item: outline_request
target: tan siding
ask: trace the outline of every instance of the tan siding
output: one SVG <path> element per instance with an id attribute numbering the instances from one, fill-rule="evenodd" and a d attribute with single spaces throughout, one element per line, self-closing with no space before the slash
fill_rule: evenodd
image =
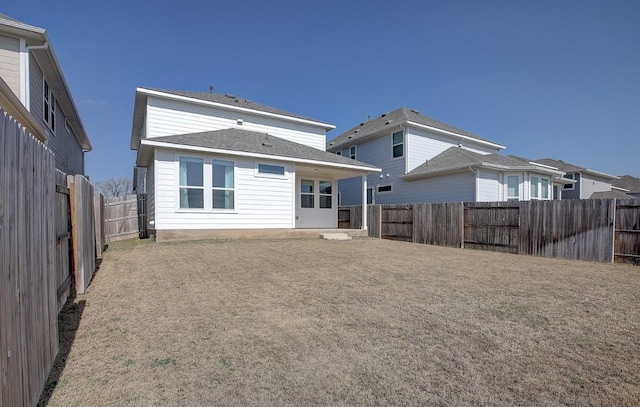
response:
<path id="1" fill-rule="evenodd" d="M 20 97 L 20 40 L 16 38 L 0 35 L 0 76 L 19 99 Z"/>

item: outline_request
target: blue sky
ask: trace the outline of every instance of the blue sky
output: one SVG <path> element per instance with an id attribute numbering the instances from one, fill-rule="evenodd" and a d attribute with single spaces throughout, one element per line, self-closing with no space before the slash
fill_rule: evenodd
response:
<path id="1" fill-rule="evenodd" d="M 81 1 L 3 0 L 0 12 L 47 30 L 94 148 L 87 156 L 86 173 L 95 181 L 131 175 L 136 153 L 129 149 L 134 93 L 137 86 L 207 92 L 211 84 L 217 93 L 230 93 L 260 103 L 335 124 L 337 128 L 328 134 L 329 140 L 367 118 L 405 106 L 508 147 L 503 152 L 533 159 L 551 157 L 615 175 L 630 174 L 640 178 L 640 0 L 592 1 L 588 0 L 492 1 L 240 1 Z"/>

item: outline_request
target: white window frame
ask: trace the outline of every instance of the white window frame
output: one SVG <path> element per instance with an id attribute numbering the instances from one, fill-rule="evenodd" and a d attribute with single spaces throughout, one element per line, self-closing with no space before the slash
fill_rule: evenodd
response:
<path id="1" fill-rule="evenodd" d="M 322 210 L 327 209 L 332 209 L 333 207 L 334 184 L 333 180 L 328 180 L 318 179 L 317 181 L 318 205 L 318 209 Z M 322 193 L 321 183 L 330 183 L 330 189 L 331 193 L 327 194 L 328 193 Z M 329 207 L 322 207 L 322 197 L 329 197 Z"/>
<path id="2" fill-rule="evenodd" d="M 289 179 L 287 168 L 287 166 L 283 164 L 277 164 L 265 162 L 255 162 L 255 177 L 267 178 L 284 179 Z M 260 166 L 282 167 L 284 171 L 282 175 L 281 174 L 267 173 L 260 171 Z"/>
<path id="3" fill-rule="evenodd" d="M 509 201 L 513 201 L 518 200 L 518 201 L 522 199 L 522 177 L 518 174 L 507 174 L 505 178 L 506 180 L 504 187 L 505 189 L 505 196 L 508 202 Z M 510 196 L 509 193 L 509 178 L 513 178 L 517 178 L 517 189 L 518 195 L 516 196 Z"/>
<path id="4" fill-rule="evenodd" d="M 231 158 L 224 156 L 206 156 L 195 154 L 175 154 L 175 169 L 176 173 L 175 180 L 175 211 L 182 213 L 224 213 L 233 214 L 238 213 L 237 207 L 238 201 L 237 179 L 238 171 L 237 162 Z M 203 160 L 203 208 L 180 208 L 180 189 L 186 187 L 180 185 L 180 158 L 197 159 Z M 213 161 L 225 161 L 233 163 L 233 175 L 234 177 L 233 188 L 214 188 L 217 190 L 223 189 L 233 191 L 233 209 L 213 208 Z"/>
<path id="5" fill-rule="evenodd" d="M 349 156 L 350 158 L 355 160 L 357 156 L 357 147 L 358 146 L 354 145 L 349 148 Z"/>
<path id="6" fill-rule="evenodd" d="M 209 206 L 211 210 L 216 212 L 221 211 L 227 212 L 236 210 L 236 175 L 237 173 L 236 168 L 235 161 L 227 159 L 215 158 L 210 159 L 211 189 L 210 187 L 211 195 L 211 201 Z M 215 161 L 222 162 L 230 163 L 233 170 L 233 187 L 217 187 L 213 185 L 213 170 Z M 229 191 L 233 193 L 233 199 L 232 208 L 214 208 L 213 205 L 214 205 L 213 194 L 214 191 Z"/>
<path id="7" fill-rule="evenodd" d="M 381 195 L 392 194 L 393 192 L 393 184 L 382 184 L 376 186 L 376 195 Z M 379 189 L 384 187 L 388 187 L 390 188 L 389 191 L 379 191 L 381 190 Z"/>
<path id="8" fill-rule="evenodd" d="M 575 190 L 575 183 L 570 183 L 568 184 L 564 184 L 562 188 L 563 191 L 568 191 Z M 564 176 L 564 178 L 572 179 L 572 180 L 576 181 L 576 176 L 575 178 L 576 173 L 566 173 Z"/>
<path id="9" fill-rule="evenodd" d="M 552 193 L 551 188 L 551 183 L 550 179 L 539 175 L 531 175 L 529 178 L 529 198 L 532 200 L 551 200 Z M 542 197 L 542 188 L 543 180 L 547 181 L 547 197 L 545 198 Z M 536 179 L 536 183 L 535 183 L 537 190 L 534 196 L 532 189 L 534 184 L 533 180 Z"/>
<path id="10" fill-rule="evenodd" d="M 206 201 L 206 176 L 205 161 L 206 161 L 203 157 L 191 156 L 179 156 L 177 160 L 177 179 L 178 189 L 177 194 L 176 205 L 180 210 L 197 211 L 202 211 L 207 208 Z M 188 184 L 182 184 L 180 178 L 180 169 L 181 163 L 183 159 L 196 160 L 200 160 L 202 163 L 202 186 L 192 186 Z M 184 207 L 181 206 L 181 192 L 183 189 L 192 190 L 198 190 L 202 191 L 202 204 L 203 204 L 202 208 L 198 208 Z"/>
<path id="11" fill-rule="evenodd" d="M 391 159 L 393 160 L 402 159 L 405 155 L 405 134 L 403 130 L 398 131 L 394 132 L 391 135 Z M 402 135 L 402 142 L 400 143 L 394 143 L 393 139 L 395 134 L 399 133 L 403 134 Z M 402 145 L 402 154 L 398 156 L 394 156 L 394 147 L 399 146 L 397 145 Z"/>
<path id="12" fill-rule="evenodd" d="M 55 121 L 56 109 L 55 107 L 56 103 L 55 98 L 48 83 L 45 78 L 43 81 L 43 120 L 51 131 L 55 134 Z"/>

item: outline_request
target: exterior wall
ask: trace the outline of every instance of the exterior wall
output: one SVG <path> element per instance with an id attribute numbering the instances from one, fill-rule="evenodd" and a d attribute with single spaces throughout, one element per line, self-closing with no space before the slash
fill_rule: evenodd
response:
<path id="1" fill-rule="evenodd" d="M 594 192 L 600 192 L 611 191 L 611 181 L 589 174 L 581 174 L 581 199 L 589 199 Z"/>
<path id="2" fill-rule="evenodd" d="M 19 99 L 21 98 L 20 83 L 20 40 L 16 38 L 0 35 L 0 77 L 7 83 L 9 87 Z"/>
<path id="3" fill-rule="evenodd" d="M 256 176 L 254 160 L 236 156 L 210 155 L 183 152 L 177 153 L 170 150 L 156 149 L 154 164 L 155 168 L 155 211 L 154 218 L 156 230 L 201 229 L 252 229 L 275 228 L 294 228 L 294 191 L 295 175 L 292 164 L 286 164 L 286 178 L 269 178 Z M 216 158 L 235 161 L 235 210 L 226 212 L 209 210 L 179 209 L 178 180 L 178 156 L 200 157 L 206 159 Z"/>
<path id="4" fill-rule="evenodd" d="M 392 183 L 392 193 L 377 193 L 377 185 L 388 185 L 387 179 L 376 182 L 368 182 L 368 187 L 373 187 L 374 193 L 374 204 L 395 204 L 429 202 L 470 202 L 475 201 L 475 176 L 472 172 L 468 172 L 446 175 L 439 177 L 421 179 L 408 181 L 396 178 Z M 362 201 L 360 177 L 346 180 L 340 180 L 339 187 L 341 194 L 341 205 L 360 205 Z"/>
<path id="5" fill-rule="evenodd" d="M 507 196 L 504 192 L 505 188 L 502 181 L 502 173 L 484 170 L 478 170 L 477 181 L 477 202 L 496 202 L 505 200 L 504 196 Z"/>
<path id="6" fill-rule="evenodd" d="M 84 174 L 84 153 L 80 144 L 72 131 L 65 129 L 65 116 L 60 106 L 56 100 L 55 115 L 55 133 L 50 130 L 48 126 L 44 121 L 43 93 L 44 79 L 42 71 L 39 67 L 33 56 L 31 54 L 29 66 L 30 104 L 30 111 L 32 115 L 42 122 L 48 134 L 49 138 L 47 145 L 55 154 L 56 167 L 69 175 Z"/>
<path id="7" fill-rule="evenodd" d="M 409 127 L 408 134 L 405 138 L 407 144 L 406 149 L 408 161 L 407 162 L 407 173 L 420 165 L 451 147 L 458 146 L 460 142 L 459 138 L 439 134 L 425 130 Z M 497 152 L 497 149 L 472 142 L 465 139 L 462 143 L 465 149 L 481 154 L 488 154 Z"/>
<path id="8" fill-rule="evenodd" d="M 155 185 L 154 166 L 148 167 L 145 175 L 146 197 L 147 223 L 147 229 L 155 229 Z"/>
<path id="9" fill-rule="evenodd" d="M 324 128 L 259 116 L 251 113 L 237 112 L 224 109 L 149 96 L 147 104 L 147 111 L 145 132 L 147 138 L 227 129 L 232 128 L 241 128 L 252 131 L 265 132 L 284 139 L 303 144 L 319 149 L 324 150 L 326 138 Z M 244 124 L 238 125 L 238 119 L 242 119 Z"/>
<path id="10" fill-rule="evenodd" d="M 573 175 L 576 177 L 577 183 L 574 184 L 574 189 L 570 190 L 562 188 L 562 192 L 561 199 L 581 199 L 580 191 L 581 187 L 582 179 L 582 174 L 576 173 Z"/>

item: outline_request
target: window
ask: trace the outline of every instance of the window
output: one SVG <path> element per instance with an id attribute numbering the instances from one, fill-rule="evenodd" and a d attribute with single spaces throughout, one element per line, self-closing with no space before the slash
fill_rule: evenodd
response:
<path id="1" fill-rule="evenodd" d="M 234 164 L 232 161 L 216 160 L 212 160 L 212 209 L 234 209 Z"/>
<path id="2" fill-rule="evenodd" d="M 301 208 L 315 208 L 314 201 L 314 180 L 306 180 L 302 179 L 301 182 L 301 197 L 300 195 L 301 200 L 300 205 L 301 203 Z"/>
<path id="3" fill-rule="evenodd" d="M 259 164 L 258 165 L 258 174 L 270 176 L 268 175 L 283 176 L 285 175 L 285 167 L 281 165 Z"/>
<path id="4" fill-rule="evenodd" d="M 55 98 L 52 93 L 50 87 L 45 79 L 43 87 L 43 117 L 45 122 L 51 131 L 55 132 Z"/>
<path id="5" fill-rule="evenodd" d="M 574 190 L 575 186 L 575 184 L 574 183 L 570 183 L 568 184 L 564 184 L 563 189 L 564 190 Z M 564 178 L 575 180 L 577 180 L 576 174 L 572 173 L 568 173 L 564 175 Z"/>
<path id="6" fill-rule="evenodd" d="M 372 204 L 373 202 L 373 188 L 367 188 L 367 193 L 366 200 L 367 204 Z"/>
<path id="7" fill-rule="evenodd" d="M 519 186 L 520 182 L 520 177 L 516 175 L 507 176 L 507 200 L 520 200 Z"/>
<path id="8" fill-rule="evenodd" d="M 320 209 L 327 209 L 332 208 L 332 181 L 319 181 L 319 193 Z"/>
<path id="9" fill-rule="evenodd" d="M 352 159 L 356 159 L 356 146 L 351 146 L 349 150 L 351 160 Z"/>
<path id="10" fill-rule="evenodd" d="M 534 176 L 530 177 L 530 192 L 531 198 L 535 198 L 539 197 L 539 178 Z"/>
<path id="11" fill-rule="evenodd" d="M 195 208 L 204 209 L 204 178 L 203 176 L 204 160 L 199 158 L 180 157 L 179 162 L 179 174 L 180 208 Z"/>
<path id="12" fill-rule="evenodd" d="M 391 193 L 392 191 L 392 185 L 382 185 L 377 187 L 377 193 L 382 194 L 387 193 Z"/>
<path id="13" fill-rule="evenodd" d="M 402 130 L 397 132 L 393 133 L 392 138 L 392 142 L 393 158 L 395 158 L 403 156 L 404 150 L 404 139 Z"/>
<path id="14" fill-rule="evenodd" d="M 549 199 L 550 195 L 550 183 L 549 179 L 544 178 L 540 178 L 536 176 L 530 176 L 530 199 Z"/>

